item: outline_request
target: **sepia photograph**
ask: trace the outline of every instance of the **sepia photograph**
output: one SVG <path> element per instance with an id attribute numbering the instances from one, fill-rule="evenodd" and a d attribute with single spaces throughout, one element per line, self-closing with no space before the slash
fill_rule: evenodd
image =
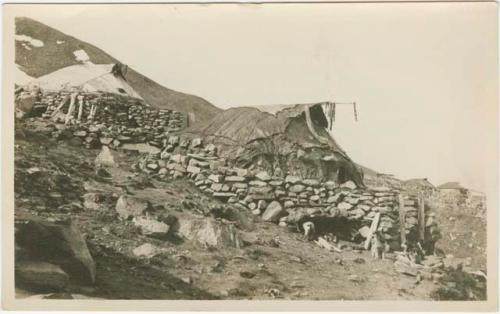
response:
<path id="1" fill-rule="evenodd" d="M 468 304 L 478 310 L 497 307 L 498 115 L 498 11 L 495 2 L 449 3 L 121 4 L 4 4 L 3 149 L 3 293 L 12 295 L 7 304 L 87 304 L 118 300 L 117 309 L 128 309 L 127 302 L 136 300 L 231 301 L 270 302 L 293 301 L 396 301 L 400 303 L 420 301 L 438 311 L 440 304 Z"/>

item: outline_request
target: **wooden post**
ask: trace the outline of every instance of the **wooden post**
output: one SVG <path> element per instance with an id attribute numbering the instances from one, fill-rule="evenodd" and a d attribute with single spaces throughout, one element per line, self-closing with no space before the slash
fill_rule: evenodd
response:
<path id="1" fill-rule="evenodd" d="M 83 111 L 84 100 L 83 102 L 84 97 L 82 96 L 78 96 L 79 107 L 78 112 L 77 121 L 80 122 L 82 117 Z"/>
<path id="2" fill-rule="evenodd" d="M 74 109 L 75 105 L 75 101 L 77 94 L 78 93 L 73 93 L 72 95 L 71 93 L 70 106 L 67 113 L 65 120 L 65 124 L 68 124 L 72 116 Z"/>
<path id="3" fill-rule="evenodd" d="M 69 98 L 69 95 L 66 95 L 61 102 L 57 108 L 52 112 L 52 116 L 55 116 L 62 108 L 65 104 Z"/>
<path id="4" fill-rule="evenodd" d="M 370 227 L 370 229 L 366 239 L 365 242 L 364 246 L 365 250 L 368 250 L 370 247 L 371 243 L 371 239 L 373 235 L 377 230 L 379 224 L 380 218 L 380 214 L 378 211 L 374 217 L 374 218 Z"/>
<path id="5" fill-rule="evenodd" d="M 422 194 L 420 194 L 419 197 L 419 201 L 418 220 L 418 238 L 420 242 L 424 241 L 425 239 L 425 205 L 424 198 Z"/>
<path id="6" fill-rule="evenodd" d="M 400 239 L 401 245 L 403 248 L 405 244 L 406 246 L 406 229 L 405 227 L 406 213 L 404 201 L 404 198 L 402 194 L 399 194 L 399 214 L 400 234 Z"/>

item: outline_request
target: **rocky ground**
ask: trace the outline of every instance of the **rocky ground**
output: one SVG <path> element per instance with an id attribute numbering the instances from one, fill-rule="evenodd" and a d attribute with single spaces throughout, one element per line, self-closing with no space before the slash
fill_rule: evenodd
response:
<path id="1" fill-rule="evenodd" d="M 360 249 L 359 243 L 341 242 L 337 244 L 343 252 L 332 252 L 309 241 L 301 234 L 262 220 L 248 211 L 236 210 L 230 206 L 204 194 L 185 178 L 162 180 L 133 170 L 131 166 L 138 158 L 137 152 L 121 150 L 113 151 L 113 167 L 96 168 L 95 161 L 100 149 L 87 149 L 45 136 L 34 123 L 28 127 L 20 125 L 16 134 L 15 163 L 16 226 L 21 233 L 25 222 L 41 220 L 47 230 L 60 230 L 48 224 L 71 220 L 76 231 L 73 239 L 63 227 L 60 235 L 69 239 L 64 245 L 79 248 L 71 257 L 81 262 L 85 242 L 93 262 L 77 266 L 89 270 L 88 281 L 75 281 L 68 265 L 61 264 L 64 271 L 53 265 L 29 264 L 25 262 L 26 249 L 20 245 L 16 249 L 17 297 L 46 298 L 166 299 L 282 299 L 333 300 L 418 300 L 458 298 L 484 299 L 484 282 L 463 272 L 421 272 L 409 268 L 404 275 L 396 270 L 394 261 L 401 259 L 393 252 L 384 260 L 371 257 L 370 252 Z M 47 278 L 54 286 L 33 288 L 37 278 Z M 149 212 L 142 220 L 130 217 L 134 210 Z M 443 260 L 434 263 L 443 271 Z M 148 215 L 163 218 L 153 221 L 148 219 Z M 470 286 L 464 289 L 463 280 Z M 16 242 L 22 237 L 17 233 Z"/>

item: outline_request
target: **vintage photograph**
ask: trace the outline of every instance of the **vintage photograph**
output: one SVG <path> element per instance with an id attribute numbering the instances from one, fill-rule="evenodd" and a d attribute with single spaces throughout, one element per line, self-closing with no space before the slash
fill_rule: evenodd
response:
<path id="1" fill-rule="evenodd" d="M 436 301 L 488 301 L 488 274 L 498 270 L 488 268 L 487 226 L 489 201 L 498 199 L 497 102 L 497 11 L 494 3 L 323 3 L 297 4 L 230 4 L 70 5 L 54 4 L 23 6 L 10 5 L 14 35 L 2 39 L 13 46 L 11 82 L 13 114 L 13 244 L 15 298 L 25 300 L 223 300 Z"/>

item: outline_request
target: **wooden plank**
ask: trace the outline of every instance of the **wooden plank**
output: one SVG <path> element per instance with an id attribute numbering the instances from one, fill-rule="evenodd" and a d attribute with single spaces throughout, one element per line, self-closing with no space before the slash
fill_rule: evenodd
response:
<path id="1" fill-rule="evenodd" d="M 373 235 L 376 231 L 378 227 L 380 219 L 380 214 L 381 213 L 377 212 L 372 222 L 367 238 L 366 238 L 364 246 L 365 250 L 366 250 L 370 249 L 371 241 L 371 239 Z"/>
<path id="2" fill-rule="evenodd" d="M 424 198 L 421 194 L 419 197 L 418 220 L 418 238 L 420 242 L 424 241 L 425 239 L 425 203 Z"/>
<path id="3" fill-rule="evenodd" d="M 402 194 L 400 194 L 399 197 L 398 201 L 399 205 L 399 214 L 400 234 L 400 242 L 402 247 L 407 244 L 406 243 L 406 237 L 405 226 L 406 214 L 405 207 L 404 198 Z"/>

